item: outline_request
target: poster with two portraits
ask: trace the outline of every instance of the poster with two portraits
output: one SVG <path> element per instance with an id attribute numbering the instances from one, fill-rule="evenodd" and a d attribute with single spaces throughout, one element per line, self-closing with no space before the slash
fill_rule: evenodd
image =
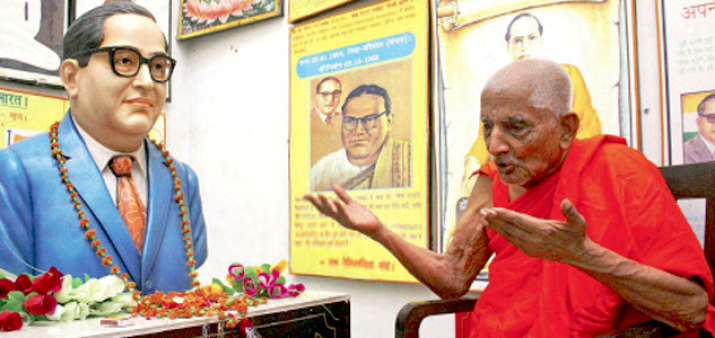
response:
<path id="1" fill-rule="evenodd" d="M 415 0 L 385 0 L 292 26 L 290 33 L 290 228 L 290 267 L 293 274 L 405 282 L 414 280 L 393 256 L 377 243 L 362 235 L 346 229 L 318 212 L 303 196 L 320 193 L 335 198 L 330 186 L 337 184 L 345 188 L 352 198 L 366 205 L 392 230 L 412 243 L 425 248 L 429 247 L 429 137 L 429 11 L 427 2 Z"/>

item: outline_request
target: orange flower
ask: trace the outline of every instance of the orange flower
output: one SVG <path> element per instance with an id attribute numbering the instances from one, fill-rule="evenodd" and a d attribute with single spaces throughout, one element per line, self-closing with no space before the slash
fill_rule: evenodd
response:
<path id="1" fill-rule="evenodd" d="M 92 229 L 85 231 L 85 236 L 87 240 L 91 240 L 95 237 L 96 233 L 96 230 Z"/>
<path id="2" fill-rule="evenodd" d="M 102 261 L 102 264 L 106 266 L 108 266 L 112 265 L 112 259 L 111 255 L 106 255 Z"/>
<path id="3" fill-rule="evenodd" d="M 106 249 L 102 247 L 100 247 L 100 248 L 96 250 L 96 255 L 100 257 L 104 257 L 106 254 Z"/>
<path id="4" fill-rule="evenodd" d="M 119 273 L 120 271 L 119 267 L 115 265 L 113 265 L 110 270 L 111 273 L 115 275 Z"/>

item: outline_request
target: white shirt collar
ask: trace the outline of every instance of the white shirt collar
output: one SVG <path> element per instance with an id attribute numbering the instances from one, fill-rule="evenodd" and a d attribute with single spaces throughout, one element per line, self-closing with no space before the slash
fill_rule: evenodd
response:
<path id="1" fill-rule="evenodd" d="M 142 175 L 147 177 L 145 143 L 143 141 L 140 147 L 131 153 L 126 153 L 118 152 L 108 148 L 97 141 L 72 119 L 73 122 L 76 128 L 83 139 L 91 156 L 95 162 L 101 173 L 108 165 L 109 160 L 115 156 L 122 155 L 129 155 L 133 157 L 140 170 Z"/>

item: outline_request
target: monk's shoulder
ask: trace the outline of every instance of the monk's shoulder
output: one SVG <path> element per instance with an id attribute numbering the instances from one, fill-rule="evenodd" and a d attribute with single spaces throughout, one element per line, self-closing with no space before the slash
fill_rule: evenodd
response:
<path id="1" fill-rule="evenodd" d="M 635 176 L 640 177 L 660 174 L 656 165 L 645 157 L 643 153 L 624 144 L 620 143 L 603 143 L 594 154 L 588 167 L 594 170 L 607 170 L 615 177 L 625 178 Z"/>

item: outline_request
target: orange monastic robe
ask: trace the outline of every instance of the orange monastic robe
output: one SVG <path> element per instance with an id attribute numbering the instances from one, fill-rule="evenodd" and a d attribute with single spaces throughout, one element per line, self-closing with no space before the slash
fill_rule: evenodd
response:
<path id="1" fill-rule="evenodd" d="M 482 167 L 481 172 L 493 178 L 493 200 L 495 206 L 507 208 L 541 218 L 565 220 L 560 210 L 560 202 L 567 197 L 586 219 L 588 236 L 597 243 L 623 256 L 686 278 L 701 281 L 712 300 L 713 290 L 713 278 L 709 270 L 699 243 L 671 194 L 658 169 L 639 152 L 626 146 L 623 138 L 601 135 L 588 139 L 575 141 L 559 171 L 513 201 L 509 200 L 507 187 L 499 178 L 493 161 Z M 497 254 L 490 266 L 490 283 L 480 298 L 471 316 L 471 337 L 590 337 L 615 327 L 626 326 L 649 319 L 625 302 L 621 296 L 589 276 L 568 265 L 552 261 L 530 258 L 492 230 L 487 228 L 490 248 Z M 696 331 L 682 336 L 697 337 Z"/>

